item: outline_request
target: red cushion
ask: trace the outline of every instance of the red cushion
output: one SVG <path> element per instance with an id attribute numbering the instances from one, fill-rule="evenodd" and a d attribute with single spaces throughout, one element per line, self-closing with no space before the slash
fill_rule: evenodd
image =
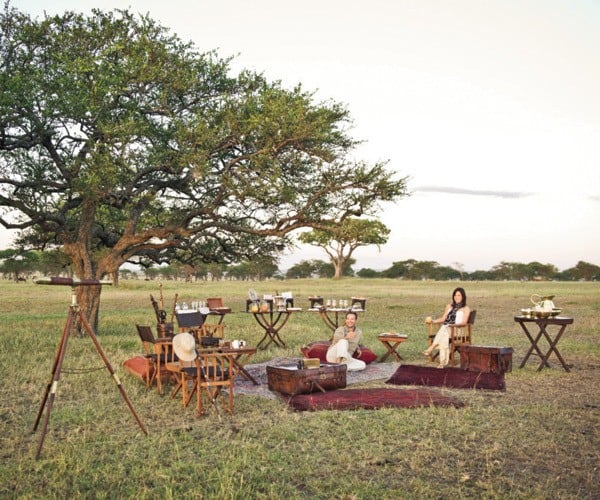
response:
<path id="1" fill-rule="evenodd" d="M 306 345 L 301 348 L 301 351 L 304 356 L 308 358 L 319 358 L 323 362 L 327 362 L 326 357 L 327 350 L 330 345 L 330 341 L 318 341 Z M 363 361 L 367 364 L 369 364 L 377 359 L 377 357 L 369 348 L 362 346 L 360 348 L 360 356 L 356 355 L 352 356 Z"/>
<path id="2" fill-rule="evenodd" d="M 356 358 L 361 360 L 367 364 L 369 364 L 377 359 L 377 356 L 368 348 L 361 346 L 360 349 L 361 353 L 359 357 L 355 355 L 352 357 L 356 357 Z"/>
<path id="3" fill-rule="evenodd" d="M 135 376 L 145 381 L 146 379 L 146 372 L 147 366 L 145 357 L 140 356 L 136 356 L 123 362 L 123 366 L 126 371 Z M 150 375 L 152 375 L 153 368 L 151 365 L 150 370 Z"/>
<path id="4" fill-rule="evenodd" d="M 302 354 L 307 358 L 319 358 L 321 362 L 327 362 L 326 357 L 327 350 L 330 345 L 330 342 L 324 341 L 314 342 L 304 346 L 301 349 Z"/>

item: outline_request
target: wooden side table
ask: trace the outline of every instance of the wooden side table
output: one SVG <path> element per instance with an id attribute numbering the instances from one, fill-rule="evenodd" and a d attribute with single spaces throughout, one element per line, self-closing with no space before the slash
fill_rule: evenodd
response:
<path id="1" fill-rule="evenodd" d="M 531 346 L 525 356 L 519 368 L 523 368 L 527 361 L 534 351 L 541 359 L 541 361 L 537 371 L 541 371 L 545 367 L 550 367 L 548 360 L 553 351 L 565 370 L 570 373 L 569 367 L 560 353 L 557 348 L 557 344 L 565 331 L 566 327 L 575 321 L 572 317 L 533 318 L 522 316 L 517 316 L 513 319 L 519 323 L 530 342 Z M 550 347 L 545 354 L 541 351 L 540 341 L 544 337 Z M 536 324 L 539 331 L 535 337 L 528 329 L 527 324 Z M 548 326 L 555 326 L 559 328 L 553 339 L 548 331 Z"/>
<path id="2" fill-rule="evenodd" d="M 301 308 L 287 308 L 289 309 L 273 310 L 266 312 L 255 312 L 251 313 L 257 322 L 266 332 L 256 346 L 259 349 L 265 349 L 272 343 L 279 347 L 285 347 L 286 345 L 280 335 L 280 332 L 287 322 L 293 312 L 301 311 Z"/>
<path id="3" fill-rule="evenodd" d="M 237 349 L 231 348 L 219 348 L 220 352 L 224 352 L 233 355 L 232 359 L 234 366 L 234 379 L 238 374 L 250 381 L 255 385 L 259 385 L 255 378 L 243 367 L 253 355 L 257 353 L 257 348 L 249 346 L 245 346 Z"/>
<path id="4" fill-rule="evenodd" d="M 401 361 L 401 357 L 397 350 L 401 344 L 407 340 L 408 335 L 404 334 L 384 333 L 377 336 L 378 340 L 383 344 L 386 349 L 386 353 L 380 358 L 379 362 L 383 362 L 390 356 L 394 357 L 397 361 Z"/>

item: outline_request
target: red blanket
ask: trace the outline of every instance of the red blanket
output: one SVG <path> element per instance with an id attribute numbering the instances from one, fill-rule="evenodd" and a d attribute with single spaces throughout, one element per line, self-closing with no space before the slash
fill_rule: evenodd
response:
<path id="1" fill-rule="evenodd" d="M 500 374 L 468 371 L 457 368 L 450 367 L 441 369 L 434 367 L 411 365 L 401 365 L 386 383 L 397 385 L 414 385 L 437 386 L 456 388 L 468 388 L 498 390 L 505 390 L 505 384 L 504 373 Z"/>
<path id="2" fill-rule="evenodd" d="M 404 389 L 372 388 L 370 389 L 354 389 L 338 390 L 299 395 L 290 398 L 288 404 L 296 410 L 323 410 L 330 409 L 344 410 L 361 408 L 366 409 L 373 409 L 390 407 L 403 408 L 412 408 L 426 406 L 447 406 L 462 407 L 464 403 L 454 398 L 442 395 L 439 391 L 432 389 Z"/>

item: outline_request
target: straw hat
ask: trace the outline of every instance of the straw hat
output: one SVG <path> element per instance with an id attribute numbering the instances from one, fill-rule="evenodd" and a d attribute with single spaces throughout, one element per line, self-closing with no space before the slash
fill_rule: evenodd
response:
<path id="1" fill-rule="evenodd" d="M 173 348 L 175 353 L 180 360 L 188 362 L 196 359 L 197 355 L 195 347 L 195 342 L 194 338 L 191 334 L 187 333 L 180 333 L 175 335 L 173 339 Z"/>

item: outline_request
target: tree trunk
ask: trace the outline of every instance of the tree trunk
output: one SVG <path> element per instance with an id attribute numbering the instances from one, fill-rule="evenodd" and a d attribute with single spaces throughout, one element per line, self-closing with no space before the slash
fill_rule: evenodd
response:
<path id="1" fill-rule="evenodd" d="M 332 262 L 334 269 L 334 279 L 341 279 L 343 271 L 344 259 L 337 258 L 339 259 L 336 259 L 332 260 Z"/>
<path id="2" fill-rule="evenodd" d="M 76 276 L 82 280 L 100 280 L 105 276 L 115 276 L 122 261 L 113 252 L 103 256 L 99 262 L 93 262 L 92 254 L 89 250 L 90 246 L 91 225 L 94 219 L 95 208 L 93 204 L 87 204 L 82 210 L 80 235 L 87 235 L 80 240 L 63 244 L 63 250 L 70 257 Z M 98 330 L 101 288 L 101 284 L 91 286 L 76 286 L 76 299 L 82 313 L 96 334 Z M 78 336 L 86 335 L 82 330 L 82 326 L 78 320 L 76 327 Z"/>
<path id="3" fill-rule="evenodd" d="M 95 334 L 97 334 L 99 321 L 100 298 L 102 286 L 76 286 L 77 294 L 77 300 L 83 314 L 88 320 Z M 86 334 L 82 329 L 82 325 L 78 323 L 77 328 L 78 335 L 82 336 Z"/>

